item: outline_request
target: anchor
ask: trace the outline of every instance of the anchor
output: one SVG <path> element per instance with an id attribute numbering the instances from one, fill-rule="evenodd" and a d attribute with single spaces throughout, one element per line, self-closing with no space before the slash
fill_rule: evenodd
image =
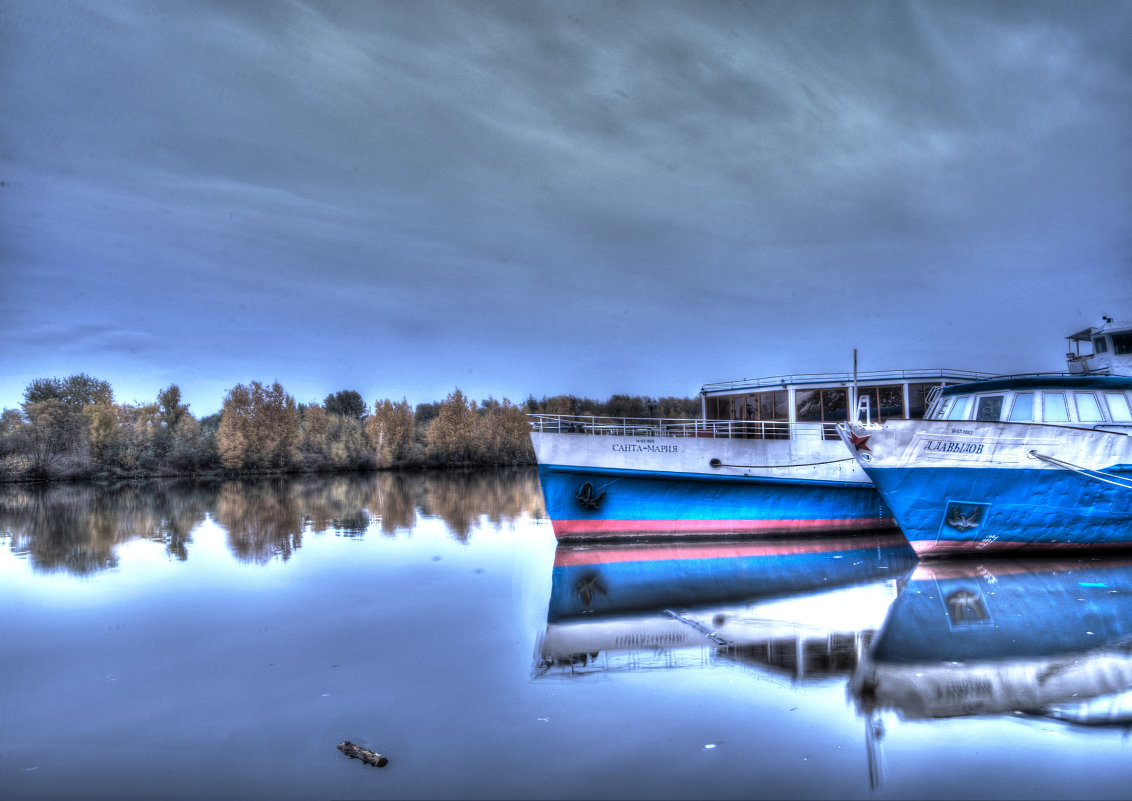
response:
<path id="1" fill-rule="evenodd" d="M 590 611 L 590 607 L 595 598 L 595 592 L 606 598 L 606 591 L 600 579 L 597 575 L 589 575 L 580 579 L 577 584 L 575 590 L 583 604 L 586 612 Z"/>
<path id="2" fill-rule="evenodd" d="M 964 531 L 980 526 L 981 508 L 975 507 L 968 513 L 962 511 L 962 507 L 958 504 L 953 504 L 948 508 L 945 520 L 946 524 L 960 531 Z"/>
<path id="3" fill-rule="evenodd" d="M 596 509 L 606 493 L 603 491 L 595 495 L 595 489 L 591 483 L 586 481 L 574 495 L 585 509 Z"/>

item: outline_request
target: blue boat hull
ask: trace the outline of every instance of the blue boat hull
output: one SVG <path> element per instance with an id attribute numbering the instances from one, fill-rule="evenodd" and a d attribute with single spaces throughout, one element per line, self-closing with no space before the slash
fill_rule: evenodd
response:
<path id="1" fill-rule="evenodd" d="M 563 541 L 664 536 L 777 535 L 816 532 L 858 531 L 895 527 L 895 522 L 874 488 L 867 484 L 839 484 L 749 477 L 581 468 L 539 465 L 539 476 L 547 510 L 557 538 Z"/>
<path id="2" fill-rule="evenodd" d="M 908 541 L 920 556 L 970 552 L 998 552 L 1024 549 L 1099 548 L 1132 548 L 1132 489 L 1120 484 L 1102 481 L 1064 470 L 999 468 L 928 467 L 894 468 L 865 467 L 884 500 L 892 508 Z"/>

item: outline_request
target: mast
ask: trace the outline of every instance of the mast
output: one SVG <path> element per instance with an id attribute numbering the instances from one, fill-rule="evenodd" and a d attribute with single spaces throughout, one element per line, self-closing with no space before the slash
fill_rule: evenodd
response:
<path id="1" fill-rule="evenodd" d="M 854 414 L 856 418 L 855 422 L 860 422 L 860 410 L 858 404 L 858 351 L 855 347 L 853 350 L 853 386 L 852 397 L 848 407 L 855 410 Z"/>

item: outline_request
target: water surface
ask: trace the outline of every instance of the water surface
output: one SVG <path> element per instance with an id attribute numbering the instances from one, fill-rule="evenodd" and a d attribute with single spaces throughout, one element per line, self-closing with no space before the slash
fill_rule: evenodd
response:
<path id="1" fill-rule="evenodd" d="M 1045 657 L 1039 636 L 1028 650 L 1004 647 L 992 633 L 1060 630 L 1056 657 L 1031 682 L 1076 681 L 1096 654 L 1108 655 L 1108 692 L 1120 687 L 1129 567 L 1116 558 L 1038 565 L 1000 562 L 967 566 L 957 576 L 926 573 L 889 536 L 761 542 L 755 551 L 730 542 L 664 550 L 557 547 L 531 470 L 462 475 L 419 473 L 244 482 L 0 488 L 0 798 L 1128 798 L 1132 784 L 1132 746 L 1116 694 L 1083 703 L 1050 703 L 1031 709 L 994 708 L 986 673 L 939 686 L 961 703 L 925 717 L 905 696 L 886 694 L 902 663 L 950 670 L 951 632 L 962 636 L 963 658 L 998 676 Z M 908 620 L 934 604 L 954 617 L 928 644 L 910 637 Z M 372 768 L 335 750 L 344 739 L 389 756 L 388 767 Z"/>

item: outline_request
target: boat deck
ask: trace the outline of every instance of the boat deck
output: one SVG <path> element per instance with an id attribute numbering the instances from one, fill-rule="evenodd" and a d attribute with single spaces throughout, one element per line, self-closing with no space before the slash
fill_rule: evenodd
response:
<path id="1" fill-rule="evenodd" d="M 619 418 L 582 415 L 528 414 L 531 432 L 664 438 L 767 439 L 783 439 L 818 438 L 828 440 L 837 440 L 836 422 L 815 422 L 793 423 L 777 421 L 761 421 L 693 419 Z"/>

